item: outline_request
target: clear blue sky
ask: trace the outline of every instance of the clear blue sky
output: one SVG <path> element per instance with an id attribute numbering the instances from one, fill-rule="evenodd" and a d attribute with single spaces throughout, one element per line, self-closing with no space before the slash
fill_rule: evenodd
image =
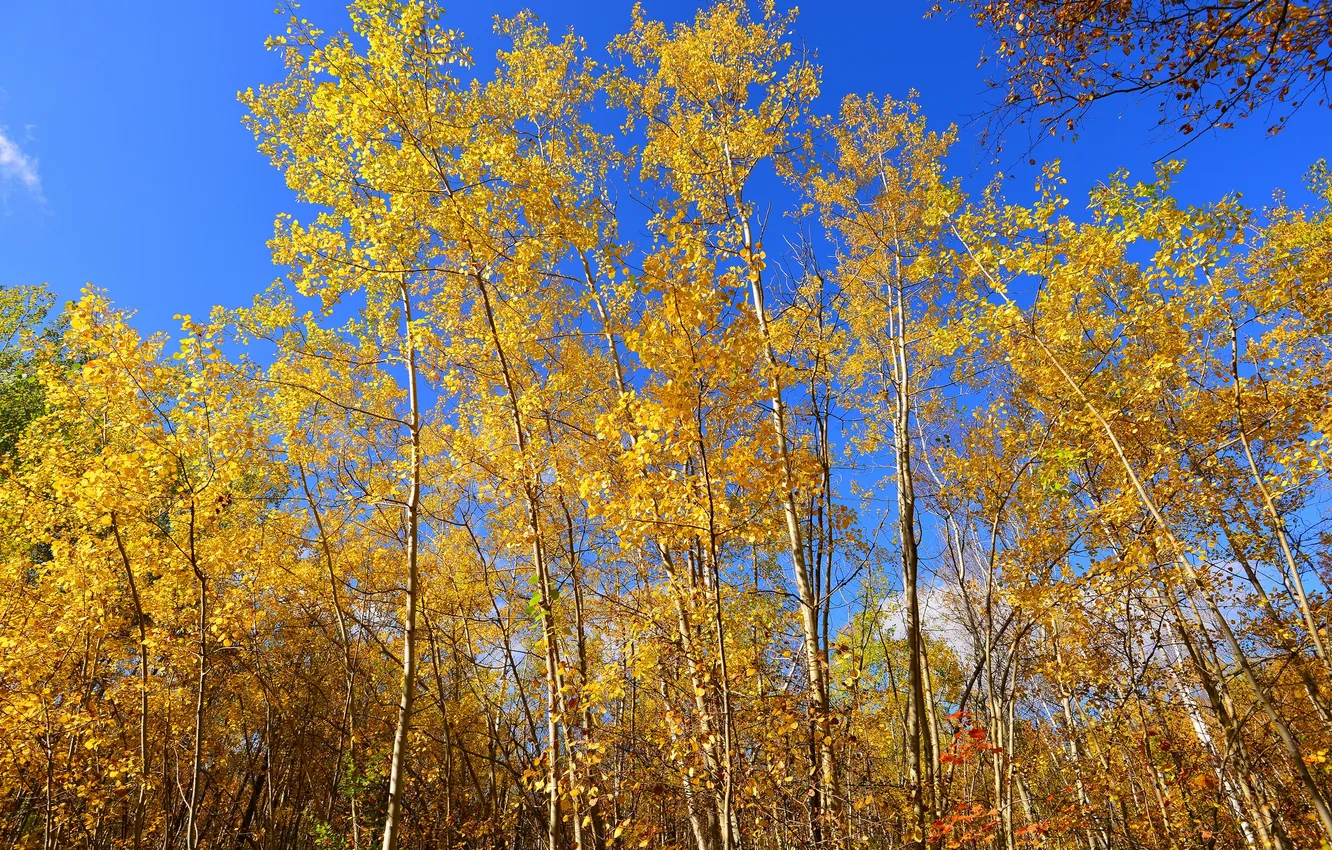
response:
<path id="1" fill-rule="evenodd" d="M 212 304 L 241 305 L 278 275 L 265 248 L 276 212 L 295 206 L 280 177 L 257 152 L 242 122 L 236 91 L 280 77 L 279 59 L 262 48 L 265 35 L 282 29 L 271 0 L 211 2 L 56 3 L 0 1 L 0 285 L 48 282 L 61 298 L 73 297 L 86 281 L 108 289 L 117 303 L 139 310 L 138 326 L 150 330 L 173 328 L 173 313 L 206 314 Z M 976 67 L 983 36 L 964 15 L 923 19 L 930 0 L 825 1 L 804 5 L 797 28 L 825 68 L 824 109 L 832 112 L 841 96 L 850 92 L 903 95 L 919 90 L 925 113 L 936 126 L 965 121 L 985 105 L 985 70 Z M 1276 139 L 1263 136 L 1261 120 L 1197 142 L 1183 153 L 1190 163 L 1179 188 L 1189 201 L 1203 201 L 1237 189 L 1259 204 L 1280 186 L 1297 198 L 1300 177 L 1311 162 L 1330 153 L 1332 110 L 1312 106 Z M 1037 150 L 1038 158 L 1062 157 L 1074 198 L 1119 166 L 1149 177 L 1151 162 L 1170 148 L 1152 141 L 1152 107 L 1121 102 L 1099 112 L 1076 144 L 1050 144 Z M 628 25 L 631 1 L 462 0 L 449 6 L 446 25 L 466 32 L 481 65 L 488 64 L 494 46 L 489 17 L 531 7 L 558 32 L 574 26 L 599 57 L 611 36 Z M 982 180 L 995 168 L 974 149 L 974 133 L 965 127 L 955 168 Z M 346 24 L 343 3 L 321 0 L 304 4 L 301 13 L 328 31 Z M 696 4 L 648 0 L 648 14 L 671 21 L 691 17 Z M 1033 169 L 1023 164 L 1012 184 L 1017 192 L 1031 184 Z"/>

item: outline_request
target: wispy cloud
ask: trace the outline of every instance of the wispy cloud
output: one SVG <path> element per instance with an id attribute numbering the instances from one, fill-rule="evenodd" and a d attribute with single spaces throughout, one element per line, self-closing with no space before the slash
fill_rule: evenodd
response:
<path id="1" fill-rule="evenodd" d="M 5 128 L 0 128 L 0 191 L 4 189 L 4 184 L 16 183 L 24 187 L 35 196 L 41 197 L 41 183 L 37 167 L 37 161 L 24 153 L 19 147 L 6 133 Z"/>

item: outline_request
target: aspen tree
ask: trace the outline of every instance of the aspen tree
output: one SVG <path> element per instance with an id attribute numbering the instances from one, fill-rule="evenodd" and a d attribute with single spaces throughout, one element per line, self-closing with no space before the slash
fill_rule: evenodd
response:
<path id="1" fill-rule="evenodd" d="M 927 134 L 914 106 L 847 98 L 831 133 L 837 148 L 828 174 L 815 176 L 813 193 L 842 253 L 838 270 L 850 332 L 860 348 L 847 361 L 844 379 L 866 397 L 862 405 L 871 418 L 861 438 L 868 446 L 887 439 L 893 445 L 897 522 L 909 657 L 907 720 L 916 822 L 922 840 L 930 829 L 928 811 L 937 816 L 942 805 L 936 713 L 928 684 L 928 667 L 919 599 L 919 538 L 912 435 L 918 366 L 928 375 L 937 356 L 922 352 L 937 321 L 938 283 L 930 278 L 947 272 L 916 261 L 942 233 L 942 224 L 955 203 L 942 176 L 942 159 L 953 139 L 952 133 Z"/>
<path id="2" fill-rule="evenodd" d="M 763 285 L 765 254 L 753 231 L 756 211 L 745 196 L 749 176 L 761 163 L 781 156 L 818 86 L 818 71 L 807 63 L 791 60 L 790 17 L 779 15 L 771 3 L 763 7 L 763 20 L 752 20 L 743 2 L 728 2 L 699 13 L 693 25 L 680 25 L 670 32 L 636 12 L 633 30 L 612 44 L 642 75 L 625 77 L 615 94 L 618 102 L 629 109 L 631 121 L 644 121 L 648 140 L 641 157 L 645 173 L 661 173 L 669 179 L 681 205 L 694 213 L 738 264 L 737 271 L 747 283 L 769 385 L 775 460 L 800 612 L 809 687 L 811 731 L 818 754 L 820 785 L 811 821 L 816 842 L 823 828 L 823 813 L 836 805 L 829 692 L 819 625 L 820 600 L 815 595 L 812 567 L 807 561 L 798 503 L 798 474 L 792 456 L 791 433 L 783 395 L 782 367 L 775 347 Z M 724 817 L 723 849 L 730 849 L 729 817 Z M 749 87 L 759 83 L 758 96 L 751 107 Z"/>

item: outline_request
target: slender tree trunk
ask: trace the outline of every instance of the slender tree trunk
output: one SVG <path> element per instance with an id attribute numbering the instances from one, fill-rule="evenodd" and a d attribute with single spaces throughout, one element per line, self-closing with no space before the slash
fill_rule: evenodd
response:
<path id="1" fill-rule="evenodd" d="M 834 823 L 838 820 L 831 810 L 836 801 L 836 784 L 828 684 L 823 662 L 819 624 L 820 603 L 806 559 L 788 440 L 788 429 L 778 362 L 768 323 L 761 270 L 761 260 L 757 255 L 747 216 L 743 210 L 743 203 L 737 199 L 740 210 L 737 220 L 748 267 L 753 310 L 757 321 L 771 388 L 772 423 L 782 474 L 780 500 L 782 504 L 800 609 L 812 718 L 815 727 L 819 776 L 818 790 L 813 802 L 819 804 L 819 811 Z M 729 149 L 726 155 L 728 171 L 732 170 Z"/>
<path id="2" fill-rule="evenodd" d="M 207 652 L 207 580 L 199 565 L 196 550 L 196 511 L 192 494 L 189 512 L 189 558 L 196 580 L 198 591 L 199 614 L 198 619 L 198 663 L 191 777 L 188 799 L 188 811 L 186 827 L 186 843 L 189 850 L 193 850 L 200 844 L 197 828 L 202 762 L 202 749 L 206 683 L 208 659 Z"/>
<path id="3" fill-rule="evenodd" d="M 1332 712 L 1329 708 L 1320 687 L 1309 670 L 1309 660 L 1304 651 L 1295 643 L 1294 632 L 1276 609 L 1252 562 L 1232 527 L 1225 511 L 1218 511 L 1215 519 L 1230 545 L 1231 553 L 1243 572 L 1259 603 L 1260 608 L 1271 624 L 1273 638 L 1283 650 L 1290 655 L 1292 664 L 1320 720 L 1326 725 L 1332 725 Z M 1200 477 L 1208 477 L 1204 466 L 1198 463 L 1191 451 L 1185 449 L 1185 455 L 1195 473 Z M 1242 502 L 1239 506 L 1242 520 L 1251 525 L 1254 521 Z"/>
<path id="4" fill-rule="evenodd" d="M 550 574 L 541 533 L 539 505 L 532 470 L 526 468 L 531 461 L 526 430 L 523 424 L 515 384 L 506 353 L 496 324 L 488 286 L 479 269 L 474 276 L 483 304 L 488 327 L 500 365 L 507 398 L 509 402 L 516 445 L 524 468 L 522 485 L 527 516 L 528 532 L 532 539 L 532 557 L 538 582 L 547 684 L 547 738 L 549 758 L 547 768 L 547 850 L 558 850 L 561 818 L 560 809 L 560 728 L 562 680 L 558 651 L 558 637 L 554 621 L 552 602 L 554 587 Z"/>
<path id="5" fill-rule="evenodd" d="M 1245 425 L 1241 382 L 1238 369 L 1239 353 L 1237 332 L 1232 324 L 1232 360 L 1231 367 L 1234 392 L 1234 403 L 1238 436 L 1249 468 L 1255 484 L 1260 494 L 1289 573 L 1289 580 L 1297 606 L 1302 616 L 1316 654 L 1328 674 L 1332 676 L 1332 663 L 1325 649 L 1321 634 L 1307 597 L 1299 568 L 1291 548 L 1284 521 L 1267 486 L 1255 460 Z"/>
<path id="6" fill-rule="evenodd" d="M 696 409 L 696 421 L 702 472 L 708 504 L 708 550 L 706 554 L 706 568 L 710 577 L 714 629 L 720 670 L 719 690 L 721 701 L 723 751 L 720 766 L 723 773 L 718 808 L 721 843 L 722 850 L 731 850 L 736 839 L 732 824 L 732 804 L 734 788 L 733 764 L 733 720 L 727 647 L 722 610 L 720 570 L 718 560 L 716 513 L 702 414 L 702 410 Z"/>
<path id="7" fill-rule="evenodd" d="M 1261 819 L 1251 819 L 1240 800 L 1240 796 L 1219 752 L 1210 730 L 1203 717 L 1193 693 L 1186 685 L 1176 669 L 1179 662 L 1178 657 L 1167 649 L 1166 656 L 1166 671 L 1186 712 L 1197 739 L 1205 753 L 1221 786 L 1222 796 L 1230 813 L 1249 848 L 1260 847 L 1254 828 L 1255 821 L 1261 826 Z M 1261 846 L 1270 847 L 1270 841 L 1263 841 Z"/>
<path id="8" fill-rule="evenodd" d="M 382 844 L 383 850 L 397 850 L 401 823 L 402 796 L 407 774 L 406 764 L 409 753 L 409 736 L 415 693 L 416 663 L 416 626 L 419 591 L 419 571 L 420 501 L 422 470 L 419 397 L 417 386 L 417 356 L 409 291 L 405 278 L 401 283 L 401 298 L 405 328 L 408 405 L 408 423 L 410 441 L 408 494 L 405 504 L 407 586 L 405 590 L 400 694 L 390 767 L 388 798 Z"/>
<path id="9" fill-rule="evenodd" d="M 334 766 L 326 805 L 325 820 L 331 823 L 333 809 L 341 779 L 344 748 L 350 738 L 352 752 L 351 756 L 353 769 L 355 764 L 354 676 L 351 655 L 351 644 L 346 615 L 341 604 L 331 548 L 318 504 L 309 486 L 307 475 L 303 464 L 297 464 L 302 486 L 318 535 L 325 562 L 330 592 L 338 629 L 340 655 L 343 667 L 345 688 L 342 719 L 339 725 L 339 736 L 337 752 L 337 761 Z"/>
<path id="10" fill-rule="evenodd" d="M 1072 696 L 1066 680 L 1066 670 L 1059 640 L 1058 617 L 1053 615 L 1050 619 L 1050 632 L 1056 667 L 1056 683 L 1066 729 L 1067 751 L 1073 766 L 1075 787 L 1079 805 L 1087 817 L 1091 815 L 1093 806 L 1084 781 L 1084 759 L 1081 730 L 1075 721 L 1072 709 Z M 1090 850 L 1109 850 L 1109 837 L 1104 829 L 1094 824 L 1087 825 L 1086 838 Z"/>
<path id="11" fill-rule="evenodd" d="M 933 724 L 932 705 L 926 700 L 924 635 L 922 629 L 919 599 L 919 554 L 916 533 L 916 504 L 910 434 L 911 402 L 911 379 L 909 358 L 905 336 L 907 319 L 901 275 L 900 261 L 895 254 L 893 338 L 893 432 L 898 528 L 904 591 L 908 650 L 908 682 L 909 696 L 908 723 L 912 757 L 913 809 L 922 840 L 928 835 L 930 814 L 935 806 L 933 790 L 935 780 L 934 757 L 929 724 Z"/>
<path id="12" fill-rule="evenodd" d="M 681 772 L 682 789 L 685 800 L 688 819 L 697 850 L 711 850 L 716 845 L 709 839 L 708 832 L 699 815 L 692 781 L 688 772 Z M 660 694 L 664 705 L 669 703 L 666 683 L 663 678 L 660 682 Z M 676 741 L 678 737 L 672 728 L 670 732 L 672 742 Z"/>
<path id="13" fill-rule="evenodd" d="M 134 815 L 134 850 L 141 848 L 145 814 L 146 797 L 149 783 L 148 717 L 149 707 L 149 664 L 146 639 L 146 626 L 140 596 L 128 554 L 122 538 L 116 516 L 111 514 L 112 530 L 125 571 L 134 607 L 138 638 L 140 690 L 139 721 L 139 786 Z"/>

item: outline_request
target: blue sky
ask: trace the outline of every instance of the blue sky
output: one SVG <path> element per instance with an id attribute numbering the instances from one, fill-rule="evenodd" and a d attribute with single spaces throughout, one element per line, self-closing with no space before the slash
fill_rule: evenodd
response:
<path id="1" fill-rule="evenodd" d="M 118 304 L 139 310 L 137 325 L 147 330 L 174 328 L 173 313 L 206 314 L 212 304 L 241 305 L 278 275 L 265 246 L 276 213 L 294 207 L 293 199 L 243 127 L 236 91 L 280 77 L 280 62 L 262 46 L 265 35 L 282 29 L 271 0 L 230 0 L 224 3 L 36 3 L 0 0 L 0 285 L 47 282 L 61 298 L 73 298 L 86 281 L 106 288 Z M 905 94 L 915 88 L 932 124 L 963 123 L 986 105 L 985 69 L 976 67 L 984 38 L 965 16 L 924 18 L 930 0 L 879 2 L 824 1 L 801 9 L 798 31 L 824 67 L 824 109 L 831 112 L 845 93 Z M 1328 155 L 1332 110 L 1312 106 L 1276 138 L 1264 137 L 1261 119 L 1194 143 L 1182 154 L 1190 162 L 1179 191 L 1197 203 L 1237 190 L 1259 205 L 1281 186 L 1297 198 L 1300 177 L 1312 161 Z M 1121 101 L 1097 112 L 1076 144 L 1048 144 L 1037 150 L 1038 159 L 1060 157 L 1074 198 L 1120 166 L 1144 177 L 1170 144 L 1153 141 L 1154 108 Z M 558 32 L 572 25 L 600 57 L 609 38 L 629 25 L 630 0 L 459 2 L 450 5 L 445 25 L 466 32 L 480 64 L 487 65 L 494 47 L 489 16 L 531 8 Z M 974 147 L 974 131 L 964 126 L 953 168 L 981 183 L 996 167 Z M 329 31 L 346 25 L 343 3 L 321 0 L 303 4 L 302 14 Z M 648 15 L 673 21 L 691 17 L 697 4 L 648 0 Z M 1036 169 L 1022 162 L 1011 185 L 1017 193 L 1030 186 Z"/>

